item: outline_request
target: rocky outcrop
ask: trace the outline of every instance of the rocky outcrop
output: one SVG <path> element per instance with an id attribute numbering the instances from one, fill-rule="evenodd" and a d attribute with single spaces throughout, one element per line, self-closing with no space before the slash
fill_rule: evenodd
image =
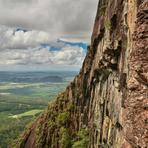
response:
<path id="1" fill-rule="evenodd" d="M 148 37 L 148 0 L 99 0 L 99 3 L 91 41 L 91 45 L 89 48 L 81 70 L 74 80 L 63 93 L 59 94 L 58 98 L 51 104 L 45 112 L 16 143 L 17 147 L 26 148 L 42 148 L 46 147 L 53 148 L 83 148 L 87 147 L 92 148 L 146 148 L 148 144 L 147 127 L 148 129 L 148 54 L 147 49 Z"/>

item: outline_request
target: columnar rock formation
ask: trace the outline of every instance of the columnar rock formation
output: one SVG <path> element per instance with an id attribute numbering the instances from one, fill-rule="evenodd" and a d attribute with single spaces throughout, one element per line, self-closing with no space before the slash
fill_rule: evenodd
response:
<path id="1" fill-rule="evenodd" d="M 46 147 L 57 148 L 68 148 L 72 147 L 79 148 L 87 147 L 92 148 L 146 148 L 148 145 L 148 137 L 147 133 L 148 121 L 148 49 L 148 0 L 99 0 L 99 3 L 90 46 L 85 59 L 81 70 L 72 83 L 68 86 L 66 90 L 57 97 L 56 101 L 49 105 L 48 109 L 45 112 L 32 126 L 29 130 L 24 133 L 17 143 L 17 146 L 23 148 L 42 148 Z"/>

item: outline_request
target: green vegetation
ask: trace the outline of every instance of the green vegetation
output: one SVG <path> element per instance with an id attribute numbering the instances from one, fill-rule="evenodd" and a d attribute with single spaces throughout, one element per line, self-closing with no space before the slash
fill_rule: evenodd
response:
<path id="1" fill-rule="evenodd" d="M 56 125 L 56 123 L 54 121 L 50 120 L 48 122 L 48 126 L 51 127 L 55 127 Z"/>
<path id="2" fill-rule="evenodd" d="M 14 119 L 9 117 L 9 113 L 5 112 L 6 113 L 2 112 L 4 113 L 0 113 L 0 145 L 2 148 L 6 148 L 13 140 L 14 139 L 19 135 L 21 131 L 23 131 L 26 125 L 31 121 L 36 119 L 36 116 L 32 117 L 31 116 L 27 117 L 25 117 L 18 119 Z"/>
<path id="3" fill-rule="evenodd" d="M 49 120 L 42 125 L 42 126 L 40 125 L 37 127 L 36 132 L 36 147 L 44 147 L 42 146 L 46 144 L 46 139 L 44 137 L 45 133 L 43 133 L 45 126 L 48 133 L 51 137 L 52 134 L 53 137 L 50 138 L 53 140 L 51 141 L 55 141 L 55 143 L 53 142 L 51 146 L 52 147 L 56 147 L 56 140 L 58 140 L 59 144 L 60 144 L 61 148 L 71 148 L 72 146 L 71 134 L 70 129 L 66 128 L 68 127 L 67 124 L 69 124 L 70 112 L 70 110 L 72 107 L 71 103 L 67 103 L 63 111 L 63 112 L 58 113 L 55 109 L 57 106 L 56 101 L 52 101 L 48 106 L 48 112 L 47 110 Z M 60 138 L 56 139 L 53 134 L 56 129 L 59 135 L 59 137 Z M 59 98 L 60 102 L 63 102 L 64 100 L 65 99 Z M 62 94 L 59 94 L 59 96 L 62 96 Z M 48 127 L 49 130 L 47 130 L 47 125 Z"/>
<path id="4" fill-rule="evenodd" d="M 108 6 L 104 5 L 102 6 L 101 6 L 100 10 L 100 14 L 103 15 L 105 15 L 105 12 L 107 7 Z"/>
<path id="5" fill-rule="evenodd" d="M 36 110 L 38 109 L 29 111 L 19 114 L 10 116 L 12 118 L 20 118 L 28 116 L 35 116 L 37 114 L 42 112 L 44 110 Z"/>
<path id="6" fill-rule="evenodd" d="M 69 125 L 71 124 L 70 117 L 71 110 L 72 112 L 74 108 L 75 107 L 72 102 L 67 102 L 67 100 L 64 100 L 64 95 L 61 95 L 61 93 L 58 97 L 58 100 L 52 101 L 49 103 L 47 111 L 44 114 L 41 118 L 41 123 L 43 124 L 38 124 L 35 130 L 36 134 L 35 135 L 36 142 L 35 146 L 38 148 L 45 147 L 49 147 L 49 144 L 50 143 L 52 142 L 52 146 L 51 144 L 50 147 L 57 147 L 57 145 L 60 145 L 61 148 L 87 148 L 89 141 L 89 134 L 87 129 L 80 129 L 76 134 L 71 128 Z M 20 144 L 24 141 L 22 140 L 21 140 L 17 142 Z M 62 97 L 60 98 L 59 98 L 60 96 Z M 59 109 L 58 111 L 56 110 Z M 48 117 L 48 121 L 47 119 Z"/>
<path id="7" fill-rule="evenodd" d="M 62 148 L 70 148 L 71 146 L 71 138 L 69 133 L 69 129 L 62 127 L 60 130 L 61 139 L 60 140 L 60 144 Z"/>
<path id="8" fill-rule="evenodd" d="M 51 99 L 57 97 L 55 96 L 65 88 L 67 84 L 66 83 L 60 84 L 40 83 L 29 84 L 17 83 L 0 83 L 0 148 L 7 148 L 10 143 L 20 135 L 25 128 L 30 122 L 35 120 L 42 111 L 47 107 L 48 103 Z M 51 124 L 49 121 L 49 125 L 51 126 Z"/>
<path id="9" fill-rule="evenodd" d="M 70 135 L 69 129 L 68 129 L 64 127 L 63 126 L 60 130 L 61 139 L 60 140 L 60 144 L 62 148 L 87 148 L 89 141 L 89 135 L 87 129 L 82 129 L 78 131 L 75 135 L 76 136 Z"/>
<path id="10" fill-rule="evenodd" d="M 57 120 L 56 118 L 57 124 L 61 126 L 61 125 L 65 125 L 66 124 L 68 120 L 70 115 L 69 112 L 62 112 L 64 113 L 60 113 L 57 118 Z"/>
<path id="11" fill-rule="evenodd" d="M 111 28 L 111 22 L 108 20 L 106 20 L 105 23 L 105 28 L 108 30 L 112 29 Z"/>
<path id="12" fill-rule="evenodd" d="M 71 103 L 73 102 L 69 102 L 67 105 L 67 109 L 66 107 L 67 111 L 72 111 L 74 108 L 74 104 Z"/>
<path id="13" fill-rule="evenodd" d="M 88 132 L 86 129 L 82 129 L 78 131 L 76 135 L 76 137 L 72 145 L 72 148 L 87 148 L 89 142 L 89 138 L 88 135 L 89 137 Z"/>

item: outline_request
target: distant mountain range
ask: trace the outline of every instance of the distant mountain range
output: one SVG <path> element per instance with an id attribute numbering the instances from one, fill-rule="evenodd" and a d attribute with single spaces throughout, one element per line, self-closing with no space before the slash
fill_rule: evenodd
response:
<path id="1" fill-rule="evenodd" d="M 46 77 L 38 77 L 34 78 L 30 77 L 23 77 L 25 78 L 21 77 L 16 77 L 11 79 L 10 81 L 12 81 L 18 83 L 32 83 L 37 82 L 35 83 L 44 82 L 63 82 L 63 78 L 58 76 L 48 76 Z"/>
<path id="2" fill-rule="evenodd" d="M 69 80 L 73 78 L 75 76 L 76 72 L 0 72 L 0 82 L 4 82 L 21 83 L 43 83 L 47 82 L 56 83 L 61 83 L 67 80 Z"/>

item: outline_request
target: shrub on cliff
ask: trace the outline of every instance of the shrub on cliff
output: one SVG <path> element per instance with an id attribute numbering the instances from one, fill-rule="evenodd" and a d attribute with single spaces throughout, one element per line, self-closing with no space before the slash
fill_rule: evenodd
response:
<path id="1" fill-rule="evenodd" d="M 79 131 L 78 132 L 76 135 L 76 137 L 74 141 L 73 142 L 72 148 L 87 148 L 89 142 L 89 138 L 88 135 L 89 137 L 87 129 L 82 129 Z"/>
<path id="2" fill-rule="evenodd" d="M 60 144 L 62 148 L 70 148 L 71 146 L 71 138 L 69 133 L 69 129 L 62 127 L 60 130 L 61 139 L 60 140 Z"/>
<path id="3" fill-rule="evenodd" d="M 58 125 L 61 125 L 59 126 L 64 125 L 66 124 L 68 120 L 70 115 L 69 112 L 62 112 L 64 113 L 60 113 L 58 116 L 56 122 L 57 120 Z"/>

